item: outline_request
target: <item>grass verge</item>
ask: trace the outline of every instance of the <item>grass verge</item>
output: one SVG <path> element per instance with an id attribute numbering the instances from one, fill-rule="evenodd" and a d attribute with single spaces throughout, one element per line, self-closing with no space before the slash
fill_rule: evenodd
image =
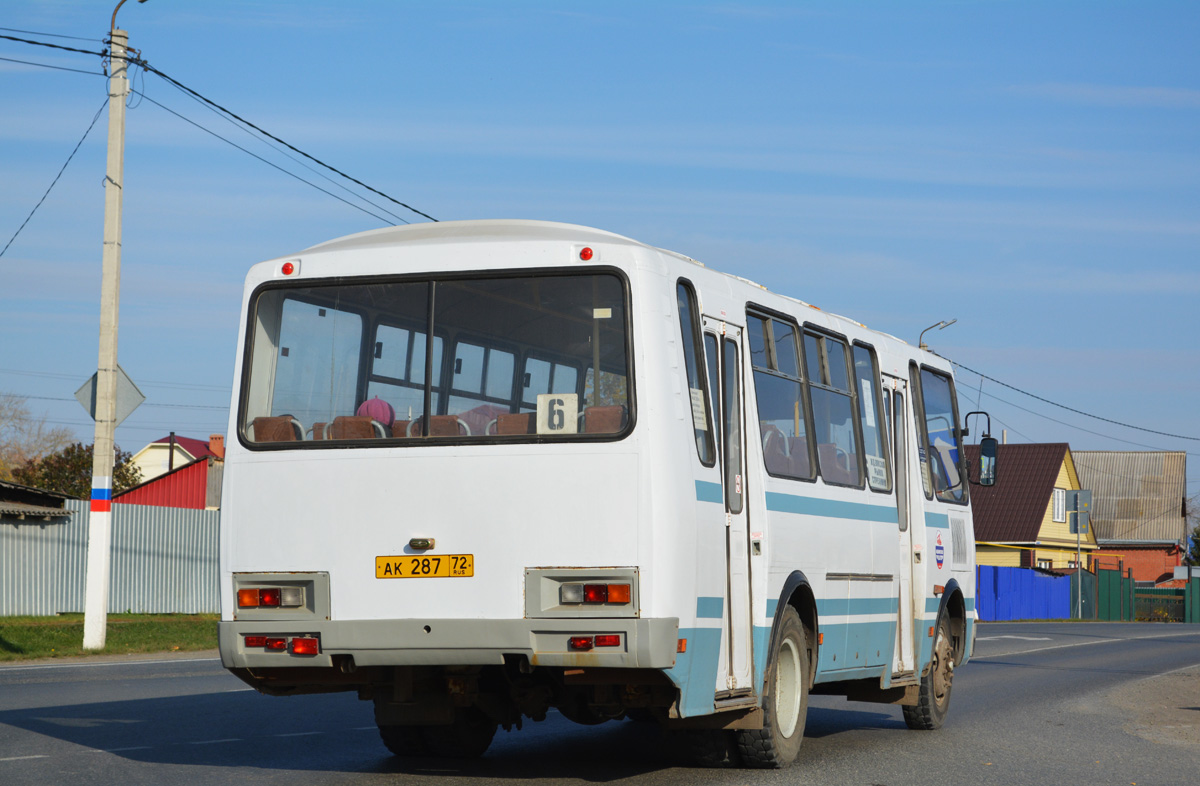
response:
<path id="1" fill-rule="evenodd" d="M 85 651 L 82 647 L 84 622 L 83 614 L 63 614 L 51 617 L 0 617 L 0 662 L 19 660 L 100 654 L 123 654 L 216 649 L 218 615 L 150 614 L 110 614 L 107 618 L 106 647 L 99 651 Z"/>

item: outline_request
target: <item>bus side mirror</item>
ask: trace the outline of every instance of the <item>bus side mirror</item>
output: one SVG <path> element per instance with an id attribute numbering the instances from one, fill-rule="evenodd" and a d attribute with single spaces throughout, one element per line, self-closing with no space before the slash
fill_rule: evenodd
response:
<path id="1" fill-rule="evenodd" d="M 997 439 L 986 436 L 980 440 L 980 465 L 979 486 L 994 486 L 996 481 L 997 457 Z"/>

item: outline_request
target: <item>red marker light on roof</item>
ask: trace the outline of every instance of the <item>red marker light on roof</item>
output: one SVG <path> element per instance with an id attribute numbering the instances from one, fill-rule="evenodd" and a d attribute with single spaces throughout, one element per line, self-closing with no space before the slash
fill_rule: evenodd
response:
<path id="1" fill-rule="evenodd" d="M 588 261 L 592 259 L 594 255 L 593 250 L 589 247 L 584 247 L 579 253 L 579 258 L 583 261 Z"/>

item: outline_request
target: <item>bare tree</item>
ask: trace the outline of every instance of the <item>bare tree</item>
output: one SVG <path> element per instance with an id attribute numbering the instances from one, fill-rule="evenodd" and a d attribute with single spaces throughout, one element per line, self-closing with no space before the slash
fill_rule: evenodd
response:
<path id="1" fill-rule="evenodd" d="M 12 480 L 14 470 L 62 449 L 74 441 L 74 434 L 66 427 L 52 427 L 47 424 L 45 416 L 34 418 L 24 397 L 8 393 L 0 393 L 0 480 Z"/>

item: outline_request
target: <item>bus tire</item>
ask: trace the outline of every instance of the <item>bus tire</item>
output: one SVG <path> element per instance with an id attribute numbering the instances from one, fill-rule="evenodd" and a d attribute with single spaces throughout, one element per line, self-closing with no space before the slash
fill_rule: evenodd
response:
<path id="1" fill-rule="evenodd" d="M 388 725 L 380 725 L 378 729 L 383 743 L 394 756 L 420 756 L 428 753 L 428 746 L 423 735 L 423 728 L 418 726 Z"/>
<path id="2" fill-rule="evenodd" d="M 942 726 L 948 711 L 954 673 L 954 655 L 948 619 L 944 614 L 939 621 L 932 653 L 930 668 L 921 681 L 918 704 L 903 707 L 904 720 L 908 728 L 915 730 L 936 730 Z"/>
<path id="3" fill-rule="evenodd" d="M 424 736 L 430 755 L 438 757 L 464 759 L 481 757 L 490 745 L 497 728 L 497 723 L 476 707 L 456 708 L 454 722 L 448 725 L 428 726 L 424 728 Z"/>
<path id="4" fill-rule="evenodd" d="M 775 646 L 768 665 L 765 684 L 763 728 L 754 730 L 741 730 L 735 733 L 743 765 L 754 768 L 782 768 L 791 763 L 798 754 L 803 738 L 808 705 L 808 691 L 810 678 L 806 632 L 794 607 L 789 605 L 784 609 Z"/>

